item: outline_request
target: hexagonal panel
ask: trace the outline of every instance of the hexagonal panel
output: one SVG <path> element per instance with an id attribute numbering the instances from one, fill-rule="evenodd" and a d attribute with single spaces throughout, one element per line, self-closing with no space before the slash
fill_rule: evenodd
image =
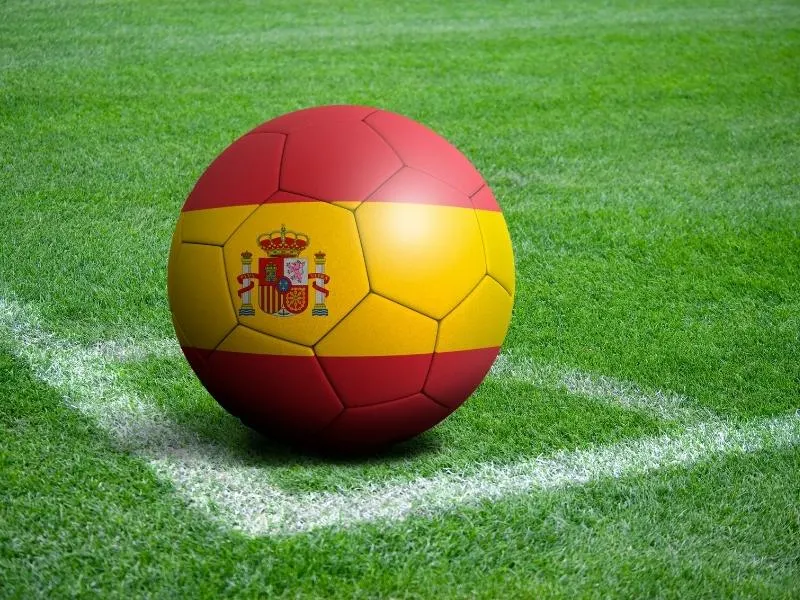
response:
<path id="1" fill-rule="evenodd" d="M 187 242 L 214 245 L 222 245 L 239 225 L 256 209 L 258 205 L 239 205 L 233 206 L 186 211 L 180 214 L 183 241 Z"/>
<path id="2" fill-rule="evenodd" d="M 241 324 L 236 326 L 233 330 L 217 347 L 214 351 L 225 352 L 233 352 L 263 355 L 290 356 L 301 356 L 310 357 L 314 356 L 313 350 L 307 346 L 286 341 L 254 330 Z"/>
<path id="3" fill-rule="evenodd" d="M 287 133 L 307 127 L 322 125 L 333 122 L 346 121 L 359 121 L 377 109 L 371 107 L 347 105 L 330 105 L 309 108 L 296 111 L 282 115 L 264 123 L 253 130 L 253 132 L 278 132 Z"/>
<path id="4" fill-rule="evenodd" d="M 361 201 L 394 173 L 402 167 L 402 163 L 395 153 L 375 131 L 360 121 L 326 123 L 300 129 L 289 134 L 284 153 L 280 189 L 328 201 Z"/>
<path id="5" fill-rule="evenodd" d="M 482 234 L 486 259 L 487 272 L 504 287 L 507 292 L 513 297 L 515 288 L 515 266 L 512 245 L 506 222 L 502 213 L 498 211 L 482 210 L 476 210 L 476 214 Z"/>
<path id="6" fill-rule="evenodd" d="M 323 368 L 342 402 L 347 406 L 363 406 L 392 400 L 413 394 L 421 390 L 427 374 L 436 336 L 437 322 L 419 313 L 371 293 L 340 323 L 315 346 L 315 351 Z"/>
<path id="7" fill-rule="evenodd" d="M 480 210 L 497 211 L 501 210 L 491 190 L 488 185 L 484 185 L 481 189 L 470 197 L 472 203 L 475 208 Z"/>
<path id="8" fill-rule="evenodd" d="M 398 202 L 454 206 L 464 208 L 473 208 L 470 198 L 462 192 L 432 176 L 412 168 L 405 167 L 394 175 L 369 196 L 367 200 L 374 201 Z"/>
<path id="9" fill-rule="evenodd" d="M 185 334 L 184 334 L 180 325 L 173 314 L 172 321 L 179 344 L 186 359 L 194 372 L 202 381 L 206 366 L 205 362 L 208 357 L 214 350 L 192 347 Z"/>
<path id="10" fill-rule="evenodd" d="M 227 284 L 222 247 L 197 244 L 182 243 L 174 246 L 170 254 L 168 273 L 168 297 L 173 316 L 183 334 L 188 345 L 197 348 L 213 349 L 236 325 L 236 319 Z"/>
<path id="11" fill-rule="evenodd" d="M 445 352 L 486 348 L 495 348 L 501 346 L 506 334 L 511 316 L 513 302 L 511 297 L 499 283 L 490 277 L 484 277 L 476 288 L 449 314 L 439 322 L 439 330 L 436 346 L 436 352 Z"/>
<path id="12" fill-rule="evenodd" d="M 427 395 L 440 404 L 456 409 L 475 391 L 487 374 L 500 351 L 499 347 L 436 353 L 434 354 L 429 373 L 423 391 Z"/>
<path id="13" fill-rule="evenodd" d="M 436 349 L 423 391 L 438 402 L 455 409 L 476 389 L 488 372 L 499 351 L 507 330 L 512 310 L 512 298 L 498 282 L 488 276 L 483 278 L 477 287 L 453 311 L 440 321 Z"/>
<path id="14" fill-rule="evenodd" d="M 423 171 L 438 178 L 468 195 L 475 193 L 483 184 L 483 179 L 468 159 L 456 148 L 444 138 L 425 126 L 401 115 L 381 110 L 370 115 L 363 121 L 375 129 L 391 146 L 406 165 Z"/>
<path id="15" fill-rule="evenodd" d="M 372 290 L 386 297 L 435 319 L 441 318 L 460 302 L 485 273 L 485 260 L 482 240 L 474 210 L 436 205 L 378 202 L 365 202 L 355 212 Z"/>
<path id="16" fill-rule="evenodd" d="M 312 202 L 319 201 L 319 199 L 282 190 L 279 190 L 268 199 L 267 202 L 277 203 L 284 202 Z M 352 211 L 356 209 L 360 205 L 361 201 L 331 201 L 330 203 Z"/>
<path id="17" fill-rule="evenodd" d="M 240 325 L 235 329 L 205 361 L 203 372 L 199 374 L 204 385 L 221 405 L 248 424 L 265 432 L 300 438 L 318 431 L 331 422 L 342 411 L 342 406 L 310 349 L 256 332 Z"/>
<path id="18" fill-rule="evenodd" d="M 190 345 L 187 337 L 184 333 L 174 314 L 171 313 L 171 319 L 175 333 L 177 339 L 181 347 L 189 347 Z"/>
<path id="19" fill-rule="evenodd" d="M 174 272 L 178 264 L 177 258 L 182 244 L 182 220 L 179 216 L 170 241 L 170 246 L 167 269 L 168 287 L 170 281 L 178 274 Z M 173 315 L 173 322 L 174 320 L 174 313 Z"/>
<path id="20" fill-rule="evenodd" d="M 248 134 L 236 140 L 217 157 L 201 176 L 183 206 L 183 211 L 188 211 L 220 207 L 261 203 L 278 189 L 279 172 L 285 139 L 285 134 Z"/>
<path id="21" fill-rule="evenodd" d="M 436 321 L 422 314 L 376 294 L 371 293 L 313 348 L 317 356 L 369 356 L 423 354 L 428 354 L 433 351 L 437 327 Z"/>
<path id="22" fill-rule="evenodd" d="M 236 308 L 239 322 L 253 329 L 285 340 L 309 346 L 313 345 L 367 295 L 369 289 L 361 247 L 353 213 L 325 202 L 270 202 L 259 207 L 226 242 L 224 249 L 230 298 Z M 240 276 L 249 273 L 250 277 Z"/>
<path id="23" fill-rule="evenodd" d="M 386 444 L 405 440 L 429 429 L 448 416 L 451 410 L 439 405 L 423 394 L 416 394 L 405 398 L 376 405 L 357 408 L 348 408 L 328 427 L 318 435 L 325 442 L 344 447 L 363 447 L 370 444 Z"/>

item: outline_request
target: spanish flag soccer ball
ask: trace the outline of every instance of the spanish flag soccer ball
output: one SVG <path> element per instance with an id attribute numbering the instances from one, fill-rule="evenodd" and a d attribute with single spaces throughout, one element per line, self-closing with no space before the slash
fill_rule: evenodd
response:
<path id="1" fill-rule="evenodd" d="M 168 274 L 169 301 L 178 338 L 189 363 L 205 387 L 223 407 L 257 430 L 304 444 L 351 449 L 381 445 L 409 438 L 430 428 L 453 412 L 479 385 L 499 352 L 510 320 L 515 282 L 513 255 L 505 220 L 486 182 L 466 158 L 443 138 L 412 120 L 391 112 L 358 106 L 324 106 L 290 113 L 262 124 L 232 143 L 203 173 L 182 208 L 170 250 Z"/>

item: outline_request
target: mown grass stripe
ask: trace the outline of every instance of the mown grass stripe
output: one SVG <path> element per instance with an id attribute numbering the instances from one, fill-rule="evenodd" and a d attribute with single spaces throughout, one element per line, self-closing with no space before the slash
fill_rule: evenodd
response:
<path id="1" fill-rule="evenodd" d="M 147 459 L 159 473 L 169 479 L 187 498 L 227 525 L 253 535 L 294 534 L 321 527 L 344 527 L 375 520 L 395 521 L 414 515 L 424 516 L 514 495 L 580 485 L 605 478 L 642 475 L 654 470 L 691 464 L 721 454 L 800 445 L 800 414 L 796 413 L 745 422 L 714 421 L 695 424 L 679 434 L 631 440 L 612 445 L 561 452 L 508 465 L 482 464 L 469 473 L 445 472 L 408 481 L 370 484 L 344 492 L 286 493 L 270 483 L 267 470 L 259 466 L 245 466 L 230 451 L 178 426 L 139 395 L 122 390 L 109 361 L 132 356 L 137 352 L 105 352 L 96 346 L 87 350 L 57 338 L 44 330 L 34 310 L 14 301 L 0 298 L 0 332 L 14 354 L 27 362 L 37 377 L 63 394 L 70 405 L 92 417 L 126 449 Z M 537 376 L 543 381 L 552 375 L 552 370 L 540 369 Z M 502 363 L 495 373 L 515 371 Z"/>

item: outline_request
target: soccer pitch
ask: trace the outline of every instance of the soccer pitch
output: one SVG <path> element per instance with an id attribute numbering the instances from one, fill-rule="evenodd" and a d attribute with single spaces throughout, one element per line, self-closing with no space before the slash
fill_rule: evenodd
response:
<path id="1" fill-rule="evenodd" d="M 678 1 L 303 3 L 7 2 L 0 11 L 0 597 L 238 597 L 403 598 L 630 597 L 799 597 L 800 579 L 800 7 L 796 2 Z M 336 103 L 376 105 L 417 119 L 450 139 L 486 177 L 506 215 L 515 250 L 517 291 L 511 328 L 493 372 L 464 406 L 432 431 L 375 456 L 344 459 L 300 454 L 249 431 L 209 398 L 178 351 L 166 299 L 166 263 L 171 234 L 182 202 L 209 162 L 234 139 L 266 119 L 303 107 Z"/>

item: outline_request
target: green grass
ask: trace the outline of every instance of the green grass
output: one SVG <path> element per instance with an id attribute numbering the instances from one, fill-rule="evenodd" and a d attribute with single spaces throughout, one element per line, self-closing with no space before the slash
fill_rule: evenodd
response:
<path id="1" fill-rule="evenodd" d="M 81 345 L 115 339 L 158 340 L 173 336 L 164 291 L 169 239 L 182 201 L 211 159 L 237 136 L 270 117 L 304 106 L 340 102 L 378 105 L 419 119 L 451 139 L 485 173 L 506 213 L 516 252 L 518 292 L 505 352 L 544 365 L 603 375 L 677 393 L 723 418 L 744 420 L 797 410 L 800 391 L 800 8 L 794 1 L 655 1 L 311 3 L 7 2 L 0 5 L 0 296 L 15 298 L 41 313 L 46 330 Z M 320 530 L 291 537 L 248 537 L 228 529 L 155 475 L 145 460 L 121 451 L 113 438 L 13 359 L 14 340 L 0 342 L 0 597 L 128 596 L 509 597 L 797 597 L 800 586 L 800 455 L 795 448 L 713 458 L 703 464 L 496 501 L 430 518 Z M 269 444 L 229 417 L 203 392 L 181 359 L 155 357 L 115 366 L 120 382 L 200 437 L 228 447 L 244 464 L 258 464 L 283 491 L 332 491 L 497 463 L 678 431 L 684 424 L 607 401 L 497 375 L 442 426 L 382 456 L 346 461 L 306 456 Z"/>
<path id="2" fill-rule="evenodd" d="M 0 458 L 4 474 L 0 558 L 5 596 L 29 597 L 33 593 L 47 597 L 99 593 L 105 596 L 218 596 L 222 594 L 369 598 L 377 596 L 484 597 L 489 598 L 546 595 L 557 597 L 594 596 L 749 596 L 792 597 L 798 585 L 800 520 L 796 499 L 800 493 L 800 454 L 795 450 L 715 460 L 692 470 L 675 469 L 647 477 L 602 482 L 563 492 L 514 498 L 432 519 L 412 519 L 399 526 L 369 525 L 350 531 L 322 531 L 286 539 L 248 538 L 223 531 L 186 506 L 140 462 L 114 450 L 94 426 L 65 407 L 57 395 L 32 379 L 21 364 L 3 354 L 0 359 L 5 406 L 0 423 L 4 444 Z"/>
<path id="3" fill-rule="evenodd" d="M 288 491 L 333 491 L 357 487 L 365 481 L 373 482 L 430 475 L 445 469 L 469 471 L 472 464 L 490 462 L 505 464 L 527 456 L 545 454 L 564 448 L 582 448 L 675 431 L 678 423 L 660 420 L 646 413 L 571 394 L 564 390 L 539 387 L 527 382 L 489 377 L 467 403 L 438 427 L 418 437 L 373 456 L 337 457 L 298 454 L 295 449 L 271 442 L 252 433 L 237 419 L 229 415 L 210 397 L 182 359 L 153 359 L 126 364 L 119 369 L 122 385 L 145 394 L 176 422 L 238 455 L 243 464 L 269 464 L 268 479 Z"/>

